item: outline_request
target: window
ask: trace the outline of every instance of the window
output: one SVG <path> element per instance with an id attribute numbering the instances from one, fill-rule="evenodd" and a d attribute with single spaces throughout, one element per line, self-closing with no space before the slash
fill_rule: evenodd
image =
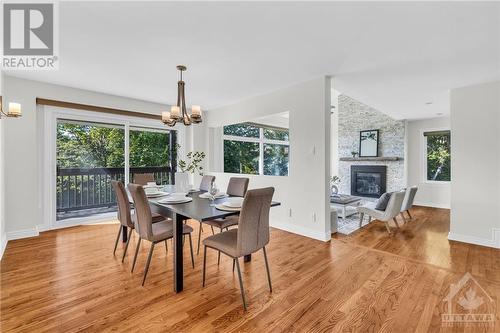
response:
<path id="1" fill-rule="evenodd" d="M 224 126 L 223 130 L 224 160 L 224 172 L 230 173 L 253 174 L 281 176 L 288 176 L 289 160 L 289 130 L 285 128 L 281 128 L 252 123 L 241 123 L 232 125 Z"/>
<path id="2" fill-rule="evenodd" d="M 427 181 L 451 181 L 451 142 L 450 131 L 440 131 L 424 132 L 425 146 L 425 172 Z"/>

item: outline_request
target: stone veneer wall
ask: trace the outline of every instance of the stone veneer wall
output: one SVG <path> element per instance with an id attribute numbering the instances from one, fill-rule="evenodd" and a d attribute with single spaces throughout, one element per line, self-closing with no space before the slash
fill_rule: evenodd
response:
<path id="1" fill-rule="evenodd" d="M 399 157 L 404 158 L 404 149 L 405 127 L 404 121 L 397 121 L 379 111 L 357 101 L 345 95 L 340 95 L 338 99 L 338 138 L 339 158 L 346 157 L 352 157 L 351 152 L 355 151 L 359 153 L 359 136 L 361 130 L 379 130 L 379 157 Z M 350 165 L 387 165 L 387 191 L 395 191 L 405 187 L 404 174 L 404 160 L 399 161 L 339 161 L 339 176 L 341 180 L 339 188 L 339 193 L 346 193 L 350 194 Z"/>

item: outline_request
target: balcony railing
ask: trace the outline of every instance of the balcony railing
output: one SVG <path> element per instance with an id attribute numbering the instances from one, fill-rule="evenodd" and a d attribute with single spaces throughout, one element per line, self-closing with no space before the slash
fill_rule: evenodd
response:
<path id="1" fill-rule="evenodd" d="M 116 197 L 111 184 L 111 180 L 125 181 L 125 168 L 58 168 L 57 173 L 57 212 L 62 213 L 116 206 Z M 129 178 L 131 182 L 135 174 L 154 173 L 155 181 L 159 184 L 173 184 L 174 180 L 174 174 L 169 167 L 131 167 Z"/>

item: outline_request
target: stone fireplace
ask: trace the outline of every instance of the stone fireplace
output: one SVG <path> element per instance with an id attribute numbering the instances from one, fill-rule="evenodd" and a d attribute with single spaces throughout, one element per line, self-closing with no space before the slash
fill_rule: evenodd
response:
<path id="1" fill-rule="evenodd" d="M 377 198 L 386 192 L 386 179 L 387 167 L 384 165 L 351 165 L 351 194 L 356 196 Z"/>

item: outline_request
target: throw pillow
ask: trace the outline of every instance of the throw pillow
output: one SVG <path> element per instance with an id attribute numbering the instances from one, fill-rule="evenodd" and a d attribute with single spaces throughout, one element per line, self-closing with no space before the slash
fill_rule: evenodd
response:
<path id="1" fill-rule="evenodd" d="M 392 192 L 387 192 L 383 194 L 382 195 L 378 200 L 376 204 L 375 209 L 378 210 L 385 211 L 392 194 Z"/>

